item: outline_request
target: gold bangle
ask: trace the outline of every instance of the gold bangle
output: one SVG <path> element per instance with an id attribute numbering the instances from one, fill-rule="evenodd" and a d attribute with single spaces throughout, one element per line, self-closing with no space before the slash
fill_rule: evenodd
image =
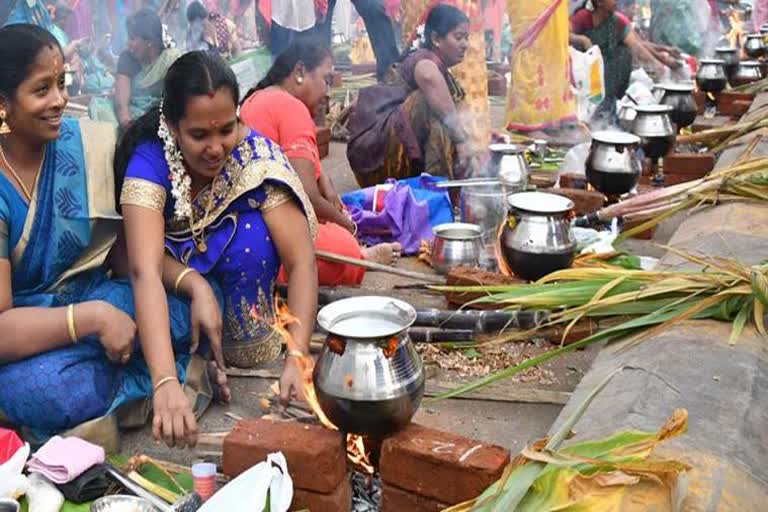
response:
<path id="1" fill-rule="evenodd" d="M 293 357 L 304 358 L 309 357 L 301 351 L 299 350 L 293 349 L 287 351 L 287 356 L 285 357 Z"/>
<path id="2" fill-rule="evenodd" d="M 156 393 L 159 388 L 165 384 L 171 381 L 177 380 L 179 379 L 175 376 L 169 376 L 162 379 L 156 383 L 153 389 L 153 393 Z"/>
<path id="3" fill-rule="evenodd" d="M 174 295 L 178 295 L 178 288 L 180 284 L 184 277 L 191 273 L 195 271 L 193 268 L 187 267 L 189 268 L 186 268 L 180 272 L 176 279 L 173 287 Z"/>
<path id="4" fill-rule="evenodd" d="M 66 315 L 67 329 L 70 340 L 72 344 L 78 343 L 78 336 L 76 330 L 74 314 L 74 304 L 68 304 L 66 311 Z"/>

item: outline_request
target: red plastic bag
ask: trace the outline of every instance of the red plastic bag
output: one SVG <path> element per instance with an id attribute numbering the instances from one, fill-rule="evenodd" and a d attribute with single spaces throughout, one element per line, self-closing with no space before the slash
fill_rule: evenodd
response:
<path id="1" fill-rule="evenodd" d="M 20 448 L 25 444 L 14 431 L 0 428 L 0 465 L 8 461 L 16 452 Z"/>

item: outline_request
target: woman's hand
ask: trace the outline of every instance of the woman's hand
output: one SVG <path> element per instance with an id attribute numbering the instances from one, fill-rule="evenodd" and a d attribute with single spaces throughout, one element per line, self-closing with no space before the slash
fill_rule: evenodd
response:
<path id="1" fill-rule="evenodd" d="M 191 447 L 196 445 L 198 432 L 197 425 L 190 403 L 177 380 L 173 380 L 161 385 L 153 394 L 153 407 L 154 415 L 152 427 L 153 437 L 157 443 L 162 439 L 168 447 Z"/>
<path id="2" fill-rule="evenodd" d="M 215 295 L 209 283 L 200 275 L 194 272 L 187 277 L 189 286 L 191 334 L 191 352 L 194 353 L 198 350 L 201 333 L 207 338 L 214 360 L 221 371 L 225 371 L 225 366 L 222 349 L 222 328 L 223 324 L 221 311 Z"/>
<path id="3" fill-rule="evenodd" d="M 108 303 L 99 301 L 95 301 L 79 305 L 84 310 L 82 314 L 96 321 L 96 334 L 105 350 L 107 356 L 110 361 L 124 364 L 129 361 L 133 351 L 137 328 L 135 323 L 130 316 Z M 75 324 L 78 325 L 78 311 L 76 306 L 75 313 Z"/>
<path id="4" fill-rule="evenodd" d="M 318 188 L 321 196 L 331 203 L 333 207 L 340 211 L 344 211 L 344 206 L 337 191 L 336 191 L 332 181 L 327 175 L 321 175 L 317 182 Z"/>
<path id="5" fill-rule="evenodd" d="M 478 156 L 471 147 L 470 142 L 462 142 L 457 144 L 456 145 L 456 150 L 457 160 L 455 178 L 460 179 L 471 177 L 476 174 L 477 168 L 479 164 Z"/>
<path id="6" fill-rule="evenodd" d="M 280 402 L 285 406 L 292 400 L 298 399 L 303 401 L 306 399 L 305 394 L 305 385 L 307 378 L 311 379 L 311 374 L 314 366 L 314 362 L 310 356 L 301 358 L 294 356 L 287 356 L 283 371 L 279 380 L 280 396 Z"/>
<path id="7" fill-rule="evenodd" d="M 584 35 L 572 34 L 570 37 L 571 42 L 574 46 L 578 46 L 584 51 L 589 50 L 593 45 L 593 44 L 590 38 Z"/>

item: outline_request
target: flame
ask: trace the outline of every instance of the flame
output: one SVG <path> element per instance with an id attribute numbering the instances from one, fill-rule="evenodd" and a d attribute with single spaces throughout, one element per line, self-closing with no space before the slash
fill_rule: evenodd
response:
<path id="1" fill-rule="evenodd" d="M 370 461 L 369 453 L 367 453 L 363 437 L 355 434 L 347 434 L 347 455 L 348 461 L 358 468 L 370 475 L 374 475 L 374 468 Z"/>
<path id="2" fill-rule="evenodd" d="M 312 378 L 312 374 L 314 367 L 314 362 L 311 356 L 304 356 L 298 359 L 303 373 L 303 387 L 302 394 L 304 399 L 323 426 L 331 430 L 339 430 L 327 417 L 320 407 L 314 387 Z M 275 299 L 276 311 L 274 327 L 282 337 L 286 344 L 289 351 L 304 352 L 296 343 L 288 328 L 292 324 L 300 325 L 300 320 L 291 313 L 285 303 L 277 298 Z"/>
<path id="3" fill-rule="evenodd" d="M 314 362 L 311 356 L 305 356 L 299 359 L 304 376 L 303 383 L 303 397 L 322 425 L 329 430 L 339 430 L 327 417 L 321 408 L 317 397 L 312 378 L 312 374 L 314 367 Z M 274 328 L 280 333 L 286 344 L 289 351 L 294 350 L 303 352 L 296 343 L 288 328 L 292 324 L 300 324 L 300 320 L 291 313 L 285 303 L 277 297 L 275 301 L 276 309 Z M 362 436 L 351 434 L 347 434 L 347 458 L 353 465 L 371 475 L 375 472 L 370 460 Z M 345 382 L 349 387 L 353 385 L 352 375 L 346 375 Z M 345 349 L 342 345 L 341 352 Z"/>
<path id="4" fill-rule="evenodd" d="M 743 27 L 744 23 L 741 19 L 739 12 L 735 10 L 729 14 L 729 21 L 731 29 L 726 36 L 732 48 L 738 48 L 743 47 L 744 32 Z"/>

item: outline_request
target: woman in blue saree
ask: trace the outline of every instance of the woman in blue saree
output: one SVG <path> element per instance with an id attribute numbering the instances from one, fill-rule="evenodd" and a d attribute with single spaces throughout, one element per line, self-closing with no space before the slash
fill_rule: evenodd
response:
<path id="1" fill-rule="evenodd" d="M 316 230 L 316 217 L 298 177 L 277 145 L 243 125 L 236 114 L 240 91 L 234 73 L 217 53 L 196 51 L 181 56 L 169 69 L 165 79 L 162 104 L 132 123 L 122 138 L 115 155 L 116 176 L 122 183 L 121 198 L 132 281 L 135 290 L 138 328 L 141 339 L 150 339 L 169 354 L 168 316 L 162 304 L 161 261 L 166 251 L 189 269 L 180 278 L 203 275 L 220 285 L 224 298 L 224 312 L 213 335 L 221 339 L 224 359 L 229 366 L 251 367 L 277 359 L 285 343 L 289 347 L 280 384 L 281 397 L 286 400 L 302 394 L 309 364 L 308 349 L 316 312 L 317 278 L 312 239 Z M 290 336 L 274 326 L 278 320 L 274 301 L 276 277 L 282 263 L 288 276 L 288 308 L 298 321 L 285 326 Z M 149 365 L 161 375 L 173 359 L 158 352 Z M 164 388 L 166 394 L 178 393 L 175 383 Z M 168 404 L 176 403 L 174 396 L 167 396 Z"/>
<path id="2" fill-rule="evenodd" d="M 115 210 L 112 158 L 115 140 L 113 127 L 87 120 L 79 121 L 61 117 L 67 101 L 62 50 L 51 34 L 36 25 L 18 24 L 0 28 L 0 333 L 0 416 L 42 437 L 72 428 L 95 419 L 114 420 L 114 413 L 123 405 L 145 400 L 157 392 L 136 337 L 132 294 L 129 282 L 109 279 L 109 262 L 116 272 L 123 266 L 116 243 L 122 222 Z M 190 280 L 177 291 L 191 300 L 191 305 L 173 296 L 164 297 L 172 319 L 168 327 L 174 348 L 173 374 L 183 383 L 191 356 L 192 325 L 205 325 L 199 319 L 217 312 L 216 299 L 198 281 Z M 163 261 L 164 283 L 172 283 L 181 267 L 169 258 Z M 188 436 L 183 443 L 195 443 L 195 436 Z"/>

